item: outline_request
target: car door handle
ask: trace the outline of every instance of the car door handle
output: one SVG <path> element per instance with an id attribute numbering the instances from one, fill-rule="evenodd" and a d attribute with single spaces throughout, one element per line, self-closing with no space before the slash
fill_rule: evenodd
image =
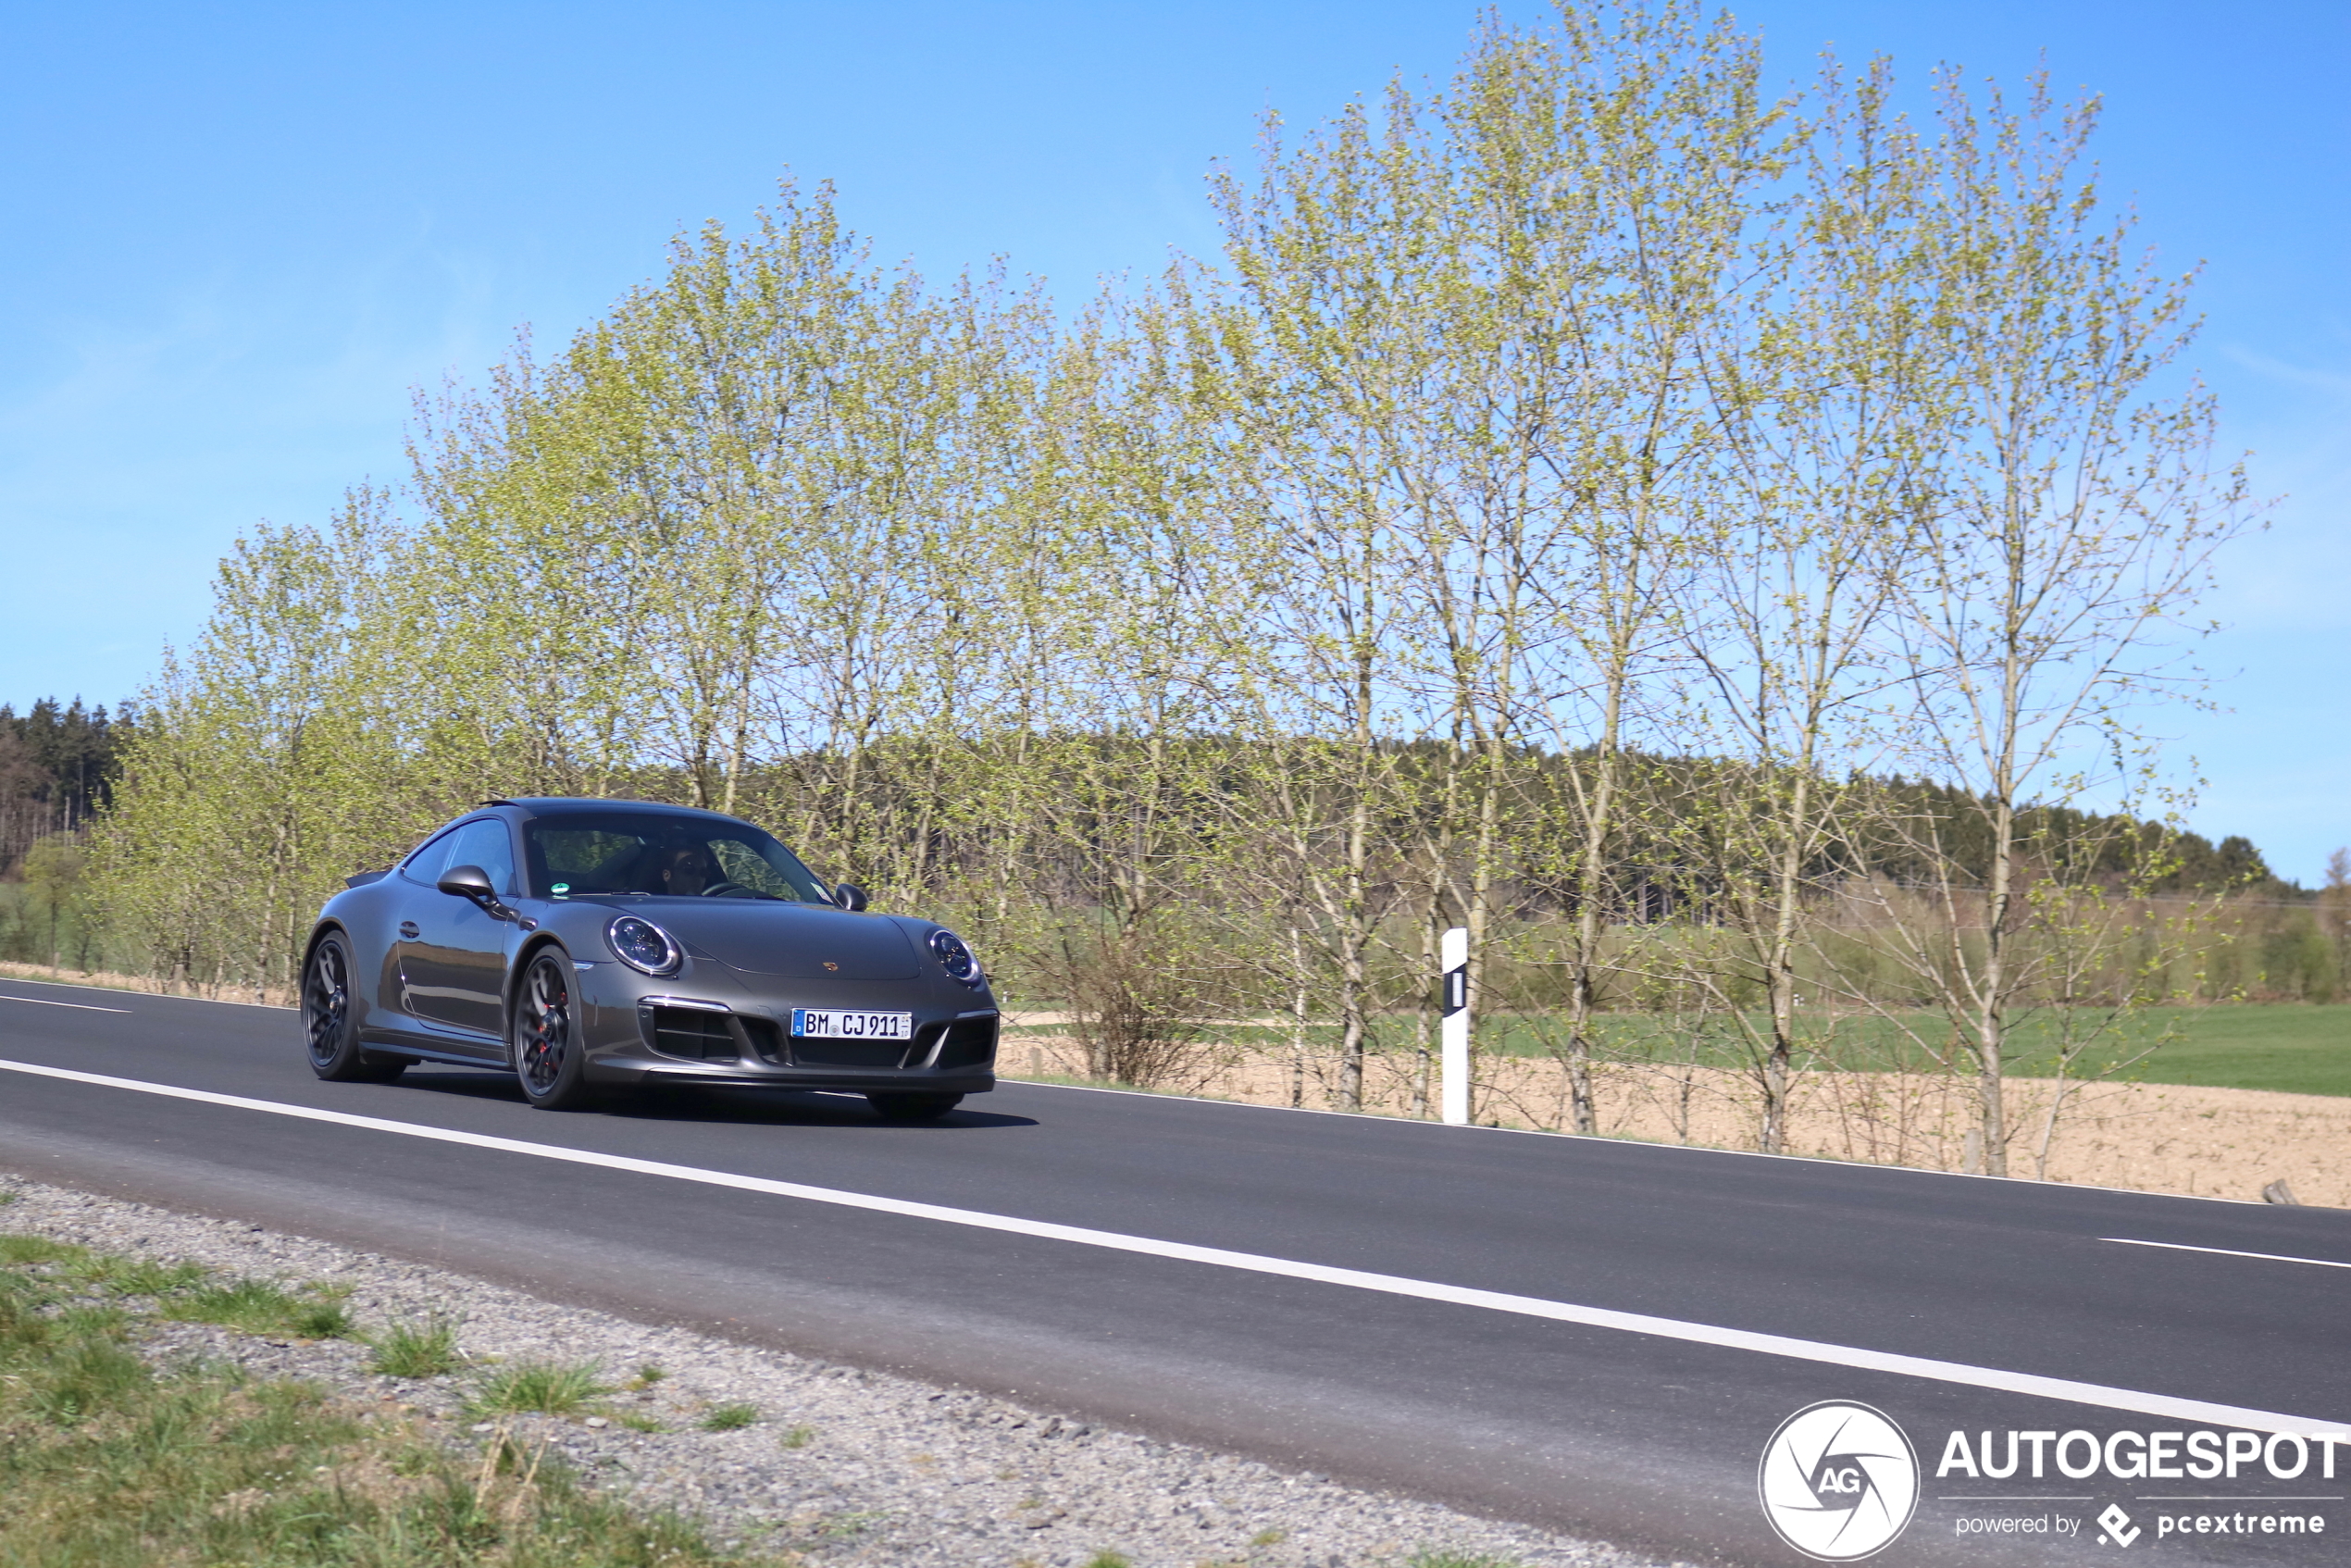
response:
<path id="1" fill-rule="evenodd" d="M 414 921 L 403 921 L 399 927 L 399 933 L 404 940 L 417 940 L 420 935 L 420 927 Z"/>

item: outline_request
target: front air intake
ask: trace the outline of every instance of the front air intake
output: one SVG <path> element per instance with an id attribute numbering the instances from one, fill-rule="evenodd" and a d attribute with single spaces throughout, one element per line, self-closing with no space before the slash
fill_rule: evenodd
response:
<path id="1" fill-rule="evenodd" d="M 880 1069 L 902 1067 L 911 1056 L 909 1040 L 882 1039 L 794 1039 L 790 1043 L 794 1064 L 804 1066 Z"/>
<path id="2" fill-rule="evenodd" d="M 999 1024 L 998 1015 L 991 1014 L 984 1017 L 959 1020 L 949 1026 L 934 1064 L 940 1068 L 970 1068 L 991 1064 L 997 1049 Z"/>
<path id="3" fill-rule="evenodd" d="M 661 1053 L 690 1060 L 735 1062 L 742 1056 L 743 1042 L 730 1026 L 733 1020 L 726 1014 L 689 1008 L 656 1006 L 651 1009 L 652 1045 Z"/>

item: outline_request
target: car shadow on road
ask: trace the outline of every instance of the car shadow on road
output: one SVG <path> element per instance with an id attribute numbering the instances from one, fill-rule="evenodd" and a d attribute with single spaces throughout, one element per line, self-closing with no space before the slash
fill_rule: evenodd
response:
<path id="1" fill-rule="evenodd" d="M 663 1086 L 612 1095 L 578 1114 L 625 1120 L 681 1123 L 852 1127 L 939 1133 L 1038 1126 L 1035 1118 L 980 1110 L 971 1101 L 932 1121 L 889 1120 L 877 1115 L 861 1095 L 739 1086 Z M 399 1079 L 400 1087 L 476 1101 L 524 1104 L 521 1089 L 510 1075 L 496 1072 L 426 1071 L 412 1068 Z"/>

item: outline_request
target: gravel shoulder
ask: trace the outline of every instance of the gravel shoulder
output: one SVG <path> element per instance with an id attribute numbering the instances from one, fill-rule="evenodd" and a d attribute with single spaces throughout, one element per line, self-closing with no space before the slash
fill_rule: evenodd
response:
<path id="1" fill-rule="evenodd" d="M 398 1323 L 458 1322 L 460 1348 L 477 1369 L 529 1363 L 597 1363 L 610 1390 L 591 1413 L 471 1421 L 464 1407 L 478 1372 L 407 1380 L 371 1374 L 367 1348 L 348 1340 L 275 1338 L 189 1323 L 158 1324 L 148 1333 L 146 1353 L 164 1363 L 198 1356 L 263 1377 L 305 1378 L 348 1398 L 398 1406 L 461 1445 L 505 1439 L 563 1456 L 592 1483 L 703 1518 L 720 1538 L 800 1552 L 812 1563 L 902 1568 L 1085 1568 L 1111 1553 L 1138 1568 L 1651 1568 L 1657 1559 L 1204 1450 L 1098 1426 L 989 1397 L 568 1307 L 456 1274 L 234 1222 L 194 1216 L 0 1175 L 0 1231 L 37 1235 L 131 1257 L 197 1263 L 226 1275 L 348 1290 L 347 1308 L 367 1333 Z M 736 1430 L 704 1431 L 700 1424 L 720 1407 L 748 1405 L 757 1416 Z"/>

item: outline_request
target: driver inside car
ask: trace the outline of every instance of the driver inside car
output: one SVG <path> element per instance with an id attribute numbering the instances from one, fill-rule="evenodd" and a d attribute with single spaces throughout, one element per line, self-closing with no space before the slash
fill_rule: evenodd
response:
<path id="1" fill-rule="evenodd" d="M 670 852 L 661 872 L 663 890 L 674 896 L 700 896 L 715 883 L 714 868 L 707 852 L 696 846 L 684 844 Z"/>

